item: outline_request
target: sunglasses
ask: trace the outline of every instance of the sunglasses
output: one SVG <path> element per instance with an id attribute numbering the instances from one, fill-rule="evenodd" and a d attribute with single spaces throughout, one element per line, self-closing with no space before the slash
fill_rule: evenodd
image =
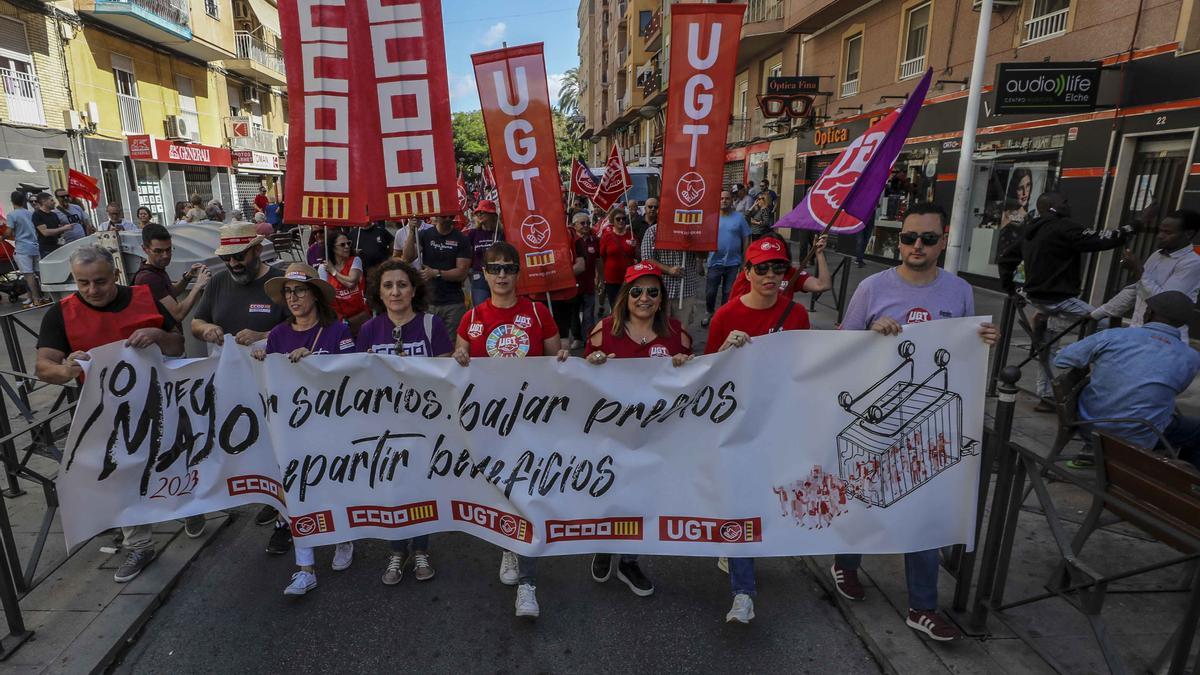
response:
<path id="1" fill-rule="evenodd" d="M 917 233 L 909 231 L 899 233 L 899 240 L 902 244 L 912 246 L 919 240 L 926 246 L 933 246 L 939 243 L 942 233 L 930 232 Z"/>
<path id="2" fill-rule="evenodd" d="M 342 248 L 348 248 L 352 245 L 348 242 L 341 242 L 336 244 L 335 243 L 335 247 Z"/>
<path id="3" fill-rule="evenodd" d="M 515 275 L 519 273 L 520 267 L 517 263 L 486 263 L 484 266 L 484 271 L 493 275 L 499 275 L 502 273 L 506 273 L 510 275 Z"/>
<path id="4" fill-rule="evenodd" d="M 803 118 L 809 115 L 813 100 L 807 96 L 762 95 L 758 98 L 761 112 L 765 118 L 778 118 L 786 116 L 792 118 Z"/>
<path id="5" fill-rule="evenodd" d="M 660 293 L 660 289 L 656 287 L 644 287 L 637 286 L 629 288 L 629 296 L 635 300 L 641 297 L 645 293 L 649 299 L 655 299 L 659 297 Z"/>
<path id="6" fill-rule="evenodd" d="M 790 263 L 782 261 L 776 262 L 768 262 L 755 264 L 750 267 L 758 275 L 765 275 L 769 272 L 782 276 L 790 270 Z"/>
<path id="7" fill-rule="evenodd" d="M 628 219 L 624 217 L 615 217 L 611 220 L 615 223 L 623 223 L 628 222 Z"/>
<path id="8" fill-rule="evenodd" d="M 223 262 L 240 261 L 244 261 L 252 249 L 248 249 L 244 251 L 236 254 L 227 254 L 218 256 Z"/>

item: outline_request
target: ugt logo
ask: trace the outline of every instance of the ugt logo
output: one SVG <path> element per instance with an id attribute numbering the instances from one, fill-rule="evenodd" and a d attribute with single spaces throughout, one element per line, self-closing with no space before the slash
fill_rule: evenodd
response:
<path id="1" fill-rule="evenodd" d="M 705 182 L 702 176 L 698 173 L 694 171 L 688 171 L 681 176 L 677 183 L 676 190 L 677 196 L 684 205 L 689 208 L 693 207 L 703 198 L 706 188 Z"/>
<path id="2" fill-rule="evenodd" d="M 521 232 L 522 240 L 529 246 L 534 249 L 544 249 L 550 240 L 550 226 L 547 220 L 542 216 L 535 214 L 531 214 L 521 223 Z"/>

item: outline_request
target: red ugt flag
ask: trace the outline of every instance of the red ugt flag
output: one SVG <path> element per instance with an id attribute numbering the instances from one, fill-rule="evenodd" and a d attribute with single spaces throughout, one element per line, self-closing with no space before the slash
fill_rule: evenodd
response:
<path id="1" fill-rule="evenodd" d="M 595 195 L 599 187 L 598 183 L 594 175 L 591 171 L 583 162 L 578 159 L 574 159 L 572 165 L 570 183 L 570 192 L 579 195 L 590 198 Z"/>
<path id="2" fill-rule="evenodd" d="M 73 169 L 69 169 L 68 178 L 68 194 L 72 197 L 79 197 L 88 200 L 94 207 L 98 205 L 99 191 L 97 179 L 88 175 Z"/>
<path id="3" fill-rule="evenodd" d="M 614 143 L 607 162 L 605 172 L 592 199 L 600 208 L 607 210 L 631 187 L 632 183 L 628 170 L 620 154 L 619 147 Z"/>
<path id="4" fill-rule="evenodd" d="M 490 190 L 496 189 L 497 185 L 494 174 L 494 170 L 492 164 L 489 163 L 484 166 L 483 175 L 484 185 Z"/>

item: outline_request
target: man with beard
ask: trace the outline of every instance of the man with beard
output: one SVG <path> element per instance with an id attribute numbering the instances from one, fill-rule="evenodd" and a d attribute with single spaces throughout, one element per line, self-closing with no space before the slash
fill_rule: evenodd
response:
<path id="1" fill-rule="evenodd" d="M 263 236 L 257 234 L 253 223 L 237 222 L 220 227 L 219 245 L 215 252 L 227 267 L 213 275 L 206 288 L 191 324 L 191 331 L 195 338 L 219 346 L 227 333 L 240 345 L 248 346 L 265 339 L 272 328 L 288 318 L 284 305 L 273 303 L 264 286 L 269 279 L 282 276 L 280 271 L 267 265 L 261 258 Z M 287 524 L 279 520 L 276 509 L 265 505 L 256 518 L 256 524 L 265 525 L 274 522 L 276 526 L 267 548 L 268 553 L 281 555 L 290 550 L 292 538 Z"/>

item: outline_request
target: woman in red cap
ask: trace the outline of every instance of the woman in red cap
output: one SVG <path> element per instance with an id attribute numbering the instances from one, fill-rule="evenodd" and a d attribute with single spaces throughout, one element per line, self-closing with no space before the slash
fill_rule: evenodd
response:
<path id="1" fill-rule="evenodd" d="M 612 358 L 670 357 L 677 368 L 693 358 L 692 339 L 679 321 L 668 316 L 662 270 L 656 262 L 646 261 L 630 266 L 626 271 L 615 302 L 613 313 L 592 329 L 587 342 L 585 359 L 592 364 L 599 365 Z M 640 570 L 637 555 L 622 554 L 616 568 L 616 577 L 626 584 L 634 594 L 645 597 L 654 593 L 654 585 Z M 598 584 L 607 581 L 613 573 L 613 555 L 599 552 L 593 556 L 590 573 Z"/>
<path id="2" fill-rule="evenodd" d="M 605 229 L 600 236 L 599 256 L 602 260 L 603 278 L 606 295 L 611 313 L 616 308 L 616 297 L 622 285 L 625 270 L 637 260 L 638 243 L 630 227 L 628 215 L 622 207 L 614 206 L 609 212 L 609 223 L 612 229 Z"/>
<path id="3" fill-rule="evenodd" d="M 498 210 L 494 201 L 487 199 L 478 201 L 473 213 L 475 224 L 467 233 L 473 255 L 469 278 L 472 305 L 477 306 L 489 298 L 490 292 L 487 282 L 483 275 L 483 254 L 492 244 L 503 239 L 503 234 L 498 228 Z"/>
<path id="4" fill-rule="evenodd" d="M 749 343 L 752 337 L 787 330 L 803 330 L 811 327 L 805 308 L 780 292 L 780 284 L 791 270 L 786 244 L 776 238 L 763 237 L 752 243 L 746 251 L 745 273 L 750 285 L 749 292 L 735 298 L 717 310 L 711 321 L 705 354 L 709 354 L 743 346 Z M 726 617 L 727 622 L 749 623 L 754 617 L 753 600 L 756 590 L 753 558 L 729 558 L 727 562 L 723 559 L 717 564 L 729 572 L 733 597 L 732 606 Z"/>
<path id="5" fill-rule="evenodd" d="M 829 290 L 832 286 L 831 273 L 824 255 L 827 237 L 821 234 L 813 244 L 813 254 L 818 266 L 818 275 L 813 277 L 796 265 L 792 265 L 785 277 L 779 284 L 779 294 L 792 299 L 797 292 L 815 294 Z M 729 302 L 735 301 L 750 290 L 750 284 L 744 268 L 738 274 L 730 290 Z M 778 232 L 773 230 L 761 236 L 773 238 L 785 244 L 785 252 L 787 252 L 786 242 Z"/>

